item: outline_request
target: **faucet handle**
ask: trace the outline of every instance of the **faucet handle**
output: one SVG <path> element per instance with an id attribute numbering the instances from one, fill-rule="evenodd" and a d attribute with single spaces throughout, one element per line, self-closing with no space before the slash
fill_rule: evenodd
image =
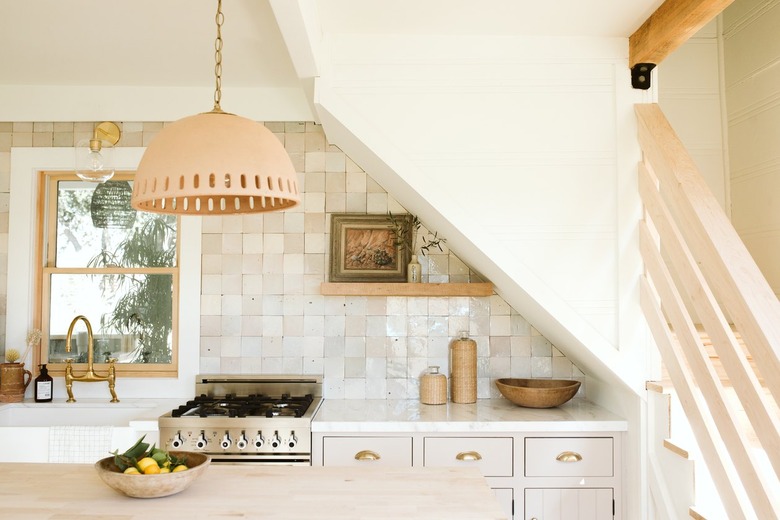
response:
<path id="1" fill-rule="evenodd" d="M 118 360 L 119 359 L 111 357 L 113 358 L 109 358 L 108 361 L 111 365 L 112 364 L 116 362 L 118 362 Z"/>

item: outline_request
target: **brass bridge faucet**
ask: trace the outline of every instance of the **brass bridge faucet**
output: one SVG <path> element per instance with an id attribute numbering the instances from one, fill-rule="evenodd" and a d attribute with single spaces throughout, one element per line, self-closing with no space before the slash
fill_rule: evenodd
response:
<path id="1" fill-rule="evenodd" d="M 93 382 L 107 381 L 112 398 L 110 402 L 119 402 L 115 391 L 116 375 L 115 364 L 116 358 L 109 359 L 109 370 L 106 376 L 99 375 L 95 373 L 93 365 L 93 336 L 91 324 L 85 316 L 79 315 L 73 319 L 69 327 L 66 338 L 66 352 L 71 353 L 71 340 L 74 327 L 79 320 L 83 320 L 86 325 L 88 337 L 88 359 L 87 372 L 80 376 L 74 376 L 72 366 L 72 358 L 66 358 L 66 370 L 65 379 L 68 398 L 66 402 L 71 403 L 76 402 L 73 395 L 72 388 L 74 381 Z"/>

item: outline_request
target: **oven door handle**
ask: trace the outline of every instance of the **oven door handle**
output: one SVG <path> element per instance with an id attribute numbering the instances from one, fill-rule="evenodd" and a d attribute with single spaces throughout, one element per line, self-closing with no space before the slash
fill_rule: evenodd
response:
<path id="1" fill-rule="evenodd" d="M 355 453 L 354 459 L 360 461 L 373 461 L 381 459 L 380 455 L 374 451 L 368 450 L 363 450 Z"/>

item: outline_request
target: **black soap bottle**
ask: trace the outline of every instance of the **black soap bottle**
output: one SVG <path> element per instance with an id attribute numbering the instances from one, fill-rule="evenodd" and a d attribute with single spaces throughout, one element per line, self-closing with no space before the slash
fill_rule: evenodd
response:
<path id="1" fill-rule="evenodd" d="M 51 402 L 53 397 L 53 378 L 48 375 L 48 371 L 45 364 L 39 365 L 40 373 L 35 379 L 34 396 L 35 402 Z"/>

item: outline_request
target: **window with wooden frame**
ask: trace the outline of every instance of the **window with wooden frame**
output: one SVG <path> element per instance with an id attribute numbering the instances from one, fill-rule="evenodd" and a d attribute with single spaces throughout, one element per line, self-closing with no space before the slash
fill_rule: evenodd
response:
<path id="1" fill-rule="evenodd" d="M 178 217 L 135 211 L 130 207 L 133 173 L 118 173 L 110 180 L 101 184 L 81 181 L 73 173 L 41 172 L 39 191 L 40 217 L 38 251 L 38 289 L 43 345 L 41 359 L 56 376 L 64 373 L 65 359 L 72 358 L 76 374 L 84 370 L 88 354 L 88 333 L 80 320 L 72 333 L 71 352 L 66 352 L 66 335 L 72 320 L 79 315 L 85 316 L 92 325 L 95 369 L 106 371 L 109 359 L 116 359 L 118 375 L 176 377 L 178 364 L 177 346 L 179 265 Z"/>

